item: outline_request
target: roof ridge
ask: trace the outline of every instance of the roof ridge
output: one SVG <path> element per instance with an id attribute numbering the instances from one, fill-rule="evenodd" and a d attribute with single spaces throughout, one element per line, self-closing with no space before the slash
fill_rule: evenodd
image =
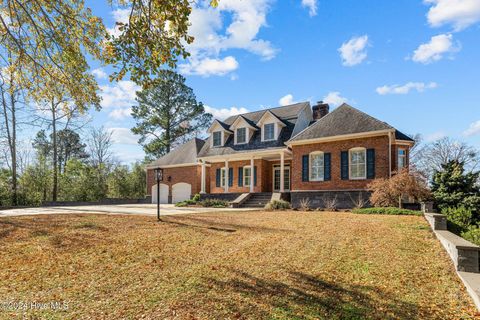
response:
<path id="1" fill-rule="evenodd" d="M 386 122 L 378 119 L 374 117 L 369 114 L 362 111 L 361 110 L 354 107 L 344 102 L 343 104 L 336 109 L 334 110 L 336 110 L 341 107 L 347 107 L 352 109 L 367 116 L 369 118 L 387 125 L 388 126 L 392 129 L 396 129 L 395 128 Z"/>
<path id="2" fill-rule="evenodd" d="M 223 121 L 225 121 L 233 117 L 243 116 L 251 114 L 256 113 L 264 112 L 276 109 L 285 108 L 301 104 L 305 104 L 310 102 L 308 101 L 301 101 L 303 102 L 299 102 L 292 104 L 270 108 L 264 109 L 262 110 L 252 111 L 245 113 L 230 116 Z"/>

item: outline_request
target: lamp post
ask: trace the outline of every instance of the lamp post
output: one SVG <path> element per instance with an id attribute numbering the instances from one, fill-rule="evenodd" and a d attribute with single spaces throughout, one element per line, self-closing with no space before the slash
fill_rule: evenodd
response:
<path id="1" fill-rule="evenodd" d="M 157 183 L 157 220 L 160 221 L 161 221 L 160 216 L 160 182 L 163 181 L 163 169 L 159 168 L 156 168 L 155 170 L 154 168 L 155 180 Z"/>

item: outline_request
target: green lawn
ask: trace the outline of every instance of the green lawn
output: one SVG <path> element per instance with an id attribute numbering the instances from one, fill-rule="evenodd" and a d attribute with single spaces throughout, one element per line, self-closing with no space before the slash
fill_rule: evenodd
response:
<path id="1" fill-rule="evenodd" d="M 473 318 L 476 311 L 457 276 L 450 260 L 422 217 L 410 216 L 357 215 L 348 213 L 307 212 L 243 212 L 169 216 L 159 225 L 153 217 L 92 215 L 61 215 L 0 218 L 0 302 L 68 302 L 68 310 L 25 310 L 26 316 L 51 319 L 105 318 L 148 319 L 377 319 L 438 319 Z M 0 312 L 0 318 L 7 319 L 23 314 L 4 307 Z"/>

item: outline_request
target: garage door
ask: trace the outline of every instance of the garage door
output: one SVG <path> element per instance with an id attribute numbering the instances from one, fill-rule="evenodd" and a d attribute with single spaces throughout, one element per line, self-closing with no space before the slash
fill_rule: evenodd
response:
<path id="1" fill-rule="evenodd" d="M 160 202 L 161 204 L 165 204 L 168 203 L 169 190 L 168 185 L 164 184 L 160 184 Z M 156 184 L 152 186 L 151 195 L 152 193 L 152 203 L 156 204 L 157 202 L 157 186 Z"/>
<path id="2" fill-rule="evenodd" d="M 190 199 L 191 195 L 191 185 L 186 183 L 178 183 L 172 186 L 172 202 L 175 203 Z"/>

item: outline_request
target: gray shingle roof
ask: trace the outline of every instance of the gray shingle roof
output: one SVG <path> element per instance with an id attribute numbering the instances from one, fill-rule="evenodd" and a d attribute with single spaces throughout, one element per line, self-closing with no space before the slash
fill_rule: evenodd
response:
<path id="1" fill-rule="evenodd" d="M 205 141 L 201 139 L 195 138 L 190 140 L 184 144 L 177 147 L 169 153 L 162 157 L 150 163 L 145 167 L 149 168 L 153 168 L 165 166 L 184 164 L 196 163 L 198 154 L 205 143 Z"/>
<path id="2" fill-rule="evenodd" d="M 286 106 L 262 110 L 243 114 L 239 115 L 232 116 L 223 121 L 225 123 L 229 125 L 233 124 L 237 117 L 241 116 L 254 123 L 255 124 L 258 122 L 265 112 L 270 111 L 282 121 L 296 120 L 301 110 L 306 106 L 310 107 L 309 102 L 302 102 Z"/>
<path id="3" fill-rule="evenodd" d="M 415 140 L 403 133 L 397 130 L 395 132 L 395 139 L 400 140 L 410 141 L 415 142 Z"/>
<path id="4" fill-rule="evenodd" d="M 295 136 L 289 141 L 297 141 L 335 136 L 358 133 L 374 131 L 394 129 L 392 126 L 344 103 L 333 111 L 317 121 Z"/>
<path id="5" fill-rule="evenodd" d="M 302 109 L 306 107 L 310 108 L 309 102 L 304 102 L 291 105 L 263 110 L 229 117 L 223 123 L 230 125 L 239 117 L 243 117 L 250 124 L 256 127 L 256 124 L 268 110 L 281 120 L 286 125 L 282 129 L 277 140 L 264 142 L 261 141 L 261 130 L 255 131 L 248 144 L 235 145 L 233 135 L 230 135 L 223 147 L 211 147 L 210 143 L 205 143 L 205 144 L 199 154 L 199 157 L 215 156 L 233 154 L 252 151 L 271 150 L 277 148 L 285 148 L 285 142 L 290 139 L 298 117 Z"/>

